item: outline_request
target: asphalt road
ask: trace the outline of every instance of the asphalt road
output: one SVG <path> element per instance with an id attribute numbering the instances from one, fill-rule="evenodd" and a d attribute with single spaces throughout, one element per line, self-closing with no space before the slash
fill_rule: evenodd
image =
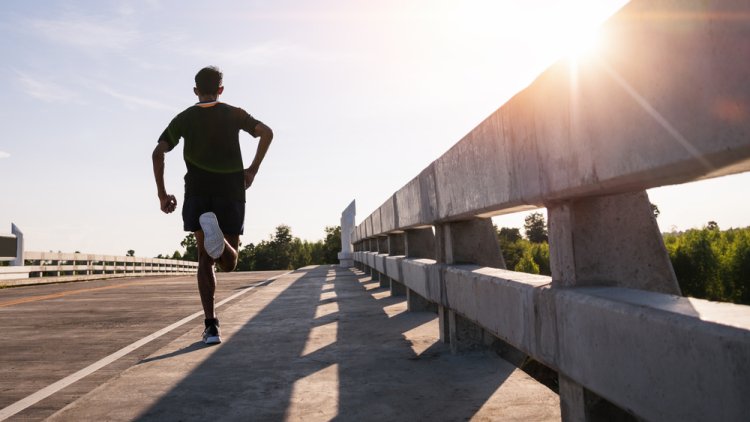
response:
<path id="1" fill-rule="evenodd" d="M 194 276 L 144 277 L 34 286 L 0 289 L 0 323 L 3 345 L 0 351 L 0 410 L 96 362 L 133 343 L 201 310 L 196 281 Z M 133 365 L 140 362 L 156 350 L 198 325 L 203 325 L 202 316 L 192 320 L 44 399 L 13 416 L 8 420 L 41 420 Z M 245 289 L 284 272 L 218 273 L 217 302 Z M 258 290 L 249 290 L 246 295 L 253 295 Z M 221 307 L 218 312 L 221 319 Z"/>

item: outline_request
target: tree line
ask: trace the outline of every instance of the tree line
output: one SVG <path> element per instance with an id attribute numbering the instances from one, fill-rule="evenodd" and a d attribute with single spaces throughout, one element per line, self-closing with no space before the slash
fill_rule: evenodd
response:
<path id="1" fill-rule="evenodd" d="M 683 232 L 663 233 L 663 239 L 683 295 L 697 298 L 750 305 L 750 227 L 721 231 L 716 223 L 711 221 L 701 229 L 693 229 Z M 549 250 L 546 221 L 541 213 L 532 213 L 526 217 L 524 225 L 525 239 L 517 228 L 496 228 L 498 240 L 508 269 L 535 274 L 551 275 L 549 260 Z M 658 208 L 651 206 L 655 216 L 659 214 Z"/>
<path id="2" fill-rule="evenodd" d="M 275 227 L 275 232 L 266 239 L 256 244 L 250 243 L 239 248 L 237 271 L 253 271 L 295 269 L 314 264 L 338 264 L 338 253 L 341 249 L 340 226 L 329 226 L 324 229 L 325 239 L 312 242 L 293 236 L 291 228 L 287 225 L 282 225 Z M 157 258 L 182 259 L 192 261 L 198 261 L 197 243 L 194 234 L 190 233 L 181 241 L 180 246 L 184 248 L 184 252 L 176 251 L 172 254 L 158 255 Z"/>
<path id="3" fill-rule="evenodd" d="M 664 241 L 683 294 L 687 296 L 750 305 L 750 227 L 736 229 L 732 228 L 722 231 L 714 221 L 701 229 L 693 229 L 678 233 L 664 233 Z"/>

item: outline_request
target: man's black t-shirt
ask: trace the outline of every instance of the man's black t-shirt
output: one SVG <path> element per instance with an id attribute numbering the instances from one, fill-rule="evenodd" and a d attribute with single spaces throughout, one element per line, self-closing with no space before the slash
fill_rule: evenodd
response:
<path id="1" fill-rule="evenodd" d="M 239 142 L 239 130 L 243 130 L 256 138 L 255 127 L 260 122 L 242 109 L 218 102 L 209 103 L 199 103 L 186 109 L 175 117 L 161 135 L 159 139 L 167 142 L 171 150 L 176 146 L 181 138 L 185 139 L 183 156 L 187 167 L 185 178 L 185 197 L 198 196 L 216 196 L 227 197 L 244 201 L 245 195 L 243 164 Z"/>

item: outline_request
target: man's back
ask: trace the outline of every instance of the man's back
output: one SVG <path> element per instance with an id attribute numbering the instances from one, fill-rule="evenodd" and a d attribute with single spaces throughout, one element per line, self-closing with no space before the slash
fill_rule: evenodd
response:
<path id="1" fill-rule="evenodd" d="M 256 137 L 255 128 L 259 122 L 242 109 L 223 103 L 213 101 L 206 103 L 199 103 L 188 108 L 174 118 L 160 138 L 166 141 L 172 149 L 183 137 L 185 141 L 183 155 L 187 166 L 186 183 L 186 196 L 215 195 L 245 200 L 244 171 L 239 140 L 239 131 L 243 130 Z"/>

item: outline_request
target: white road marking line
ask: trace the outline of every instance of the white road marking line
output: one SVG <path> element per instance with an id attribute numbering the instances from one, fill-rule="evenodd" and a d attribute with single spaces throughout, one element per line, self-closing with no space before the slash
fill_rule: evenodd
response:
<path id="1" fill-rule="evenodd" d="M 0 421 L 3 421 L 87 376 L 148 343 L 181 326 L 204 313 L 199 311 L 172 324 L 125 347 L 106 357 L 78 371 L 0 410 Z M 237 297 L 257 287 L 263 286 L 268 284 L 280 277 L 290 273 L 289 272 L 273 277 L 242 290 L 219 302 L 216 306 L 217 308 Z"/>

